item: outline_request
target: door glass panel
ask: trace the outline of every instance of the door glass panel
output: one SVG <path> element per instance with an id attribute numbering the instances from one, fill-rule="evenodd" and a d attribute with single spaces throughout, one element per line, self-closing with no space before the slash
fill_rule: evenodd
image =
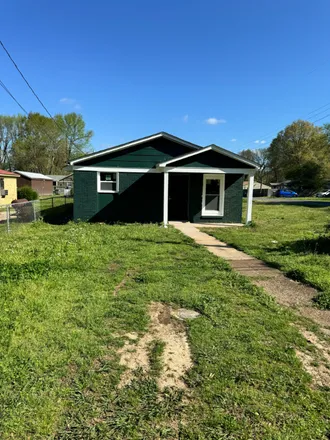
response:
<path id="1" fill-rule="evenodd" d="M 220 198 L 219 195 L 206 195 L 205 198 L 205 210 L 210 211 L 218 211 L 219 209 L 219 202 Z"/>
<path id="2" fill-rule="evenodd" d="M 205 193 L 208 195 L 215 194 L 215 195 L 219 195 L 220 181 L 217 179 L 207 179 L 206 182 L 206 189 Z"/>

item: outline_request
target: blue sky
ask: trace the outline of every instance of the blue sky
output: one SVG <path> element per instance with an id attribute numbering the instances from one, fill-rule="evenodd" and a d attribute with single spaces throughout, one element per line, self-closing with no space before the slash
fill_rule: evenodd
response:
<path id="1" fill-rule="evenodd" d="M 267 146 L 277 131 L 295 119 L 311 117 L 312 122 L 330 113 L 325 111 L 314 117 L 308 113 L 330 101 L 330 25 L 330 0 L 309 1 L 305 0 L 234 0 L 184 1 L 176 0 L 76 1 L 12 0 L 2 3 L 1 39 L 40 97 L 52 113 L 76 111 L 82 113 L 88 127 L 94 131 L 93 145 L 96 150 L 161 131 L 165 131 L 201 145 L 214 143 L 237 152 L 243 148 Z M 43 111 L 3 51 L 0 50 L 0 78 L 28 111 Z M 20 112 L 17 106 L 0 88 L 0 114 L 14 114 Z M 318 123 L 330 122 L 330 116 Z"/>

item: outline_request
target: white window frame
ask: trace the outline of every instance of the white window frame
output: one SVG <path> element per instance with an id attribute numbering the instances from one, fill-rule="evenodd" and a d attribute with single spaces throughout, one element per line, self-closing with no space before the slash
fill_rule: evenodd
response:
<path id="1" fill-rule="evenodd" d="M 202 205 L 202 217 L 223 217 L 224 213 L 225 186 L 225 174 L 204 174 L 203 177 L 203 182 Z M 219 197 L 220 199 L 219 210 L 206 210 L 205 208 L 206 196 L 206 180 L 208 179 L 212 179 L 219 180 L 220 184 L 219 187 Z"/>
<path id="2" fill-rule="evenodd" d="M 111 183 L 116 183 L 116 190 L 101 190 L 101 173 L 107 173 L 107 171 L 100 171 L 98 172 L 97 173 L 97 189 L 98 193 L 118 193 L 119 191 L 119 172 L 112 173 L 114 172 L 109 171 L 109 174 L 116 174 L 116 181 L 107 181 L 105 182 Z M 102 181 L 104 182 L 106 181 Z"/>

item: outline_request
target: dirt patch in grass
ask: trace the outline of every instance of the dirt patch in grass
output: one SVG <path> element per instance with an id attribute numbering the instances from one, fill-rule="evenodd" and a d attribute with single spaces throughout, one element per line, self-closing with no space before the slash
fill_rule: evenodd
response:
<path id="1" fill-rule="evenodd" d="M 252 281 L 257 285 L 264 288 L 266 292 L 274 297 L 278 303 L 296 309 L 302 315 L 317 322 L 321 326 L 327 328 L 330 323 L 330 310 L 323 310 L 319 309 L 314 306 L 313 299 L 317 294 L 317 292 L 314 288 L 296 281 L 288 278 L 277 270 L 273 269 L 277 274 L 271 277 L 261 279 L 259 278 Z"/>
<path id="2" fill-rule="evenodd" d="M 157 381 L 158 386 L 162 390 L 167 387 L 182 389 L 186 388 L 186 385 L 182 378 L 187 371 L 192 367 L 192 363 L 190 350 L 184 325 L 171 317 L 171 308 L 165 304 L 157 303 L 152 303 L 149 308 L 149 313 L 151 322 L 147 332 L 143 337 L 136 342 L 135 335 L 127 334 L 128 339 L 122 348 L 117 351 L 120 356 L 120 364 L 126 367 L 127 369 L 122 376 L 119 387 L 122 387 L 130 383 L 134 376 L 134 371 L 141 369 L 146 373 L 150 373 L 150 346 L 157 341 L 161 341 L 164 344 L 160 358 L 161 367 Z"/>
<path id="3" fill-rule="evenodd" d="M 113 262 L 109 265 L 108 269 L 110 273 L 114 273 L 118 271 L 121 267 L 120 264 L 116 263 L 117 262 Z"/>
<path id="4" fill-rule="evenodd" d="M 306 370 L 312 377 L 313 385 L 315 386 L 330 387 L 330 346 L 328 342 L 321 340 L 313 333 L 304 329 L 300 329 L 300 331 L 309 343 L 314 347 L 315 351 L 308 353 L 297 350 L 296 353 L 303 365 Z"/>
<path id="5" fill-rule="evenodd" d="M 132 271 L 127 271 L 124 276 L 124 277 L 119 284 L 115 286 L 113 293 L 114 296 L 117 296 L 118 292 L 124 287 L 127 282 L 129 278 L 134 277 L 132 276 L 136 274 Z M 110 272 L 111 270 L 111 265 L 109 268 Z"/>

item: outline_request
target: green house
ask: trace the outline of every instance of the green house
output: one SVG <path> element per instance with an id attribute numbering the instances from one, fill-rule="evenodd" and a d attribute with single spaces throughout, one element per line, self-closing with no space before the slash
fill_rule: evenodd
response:
<path id="1" fill-rule="evenodd" d="M 240 223 L 242 218 L 243 180 L 247 175 L 249 184 L 248 196 L 247 223 L 252 220 L 252 201 L 254 173 L 258 167 L 255 163 L 229 151 L 214 145 L 203 147 L 196 145 L 167 133 L 163 132 L 100 151 L 72 161 L 74 176 L 74 220 L 109 222 L 163 222 L 165 226 L 171 221 L 188 221 L 194 223 Z"/>

